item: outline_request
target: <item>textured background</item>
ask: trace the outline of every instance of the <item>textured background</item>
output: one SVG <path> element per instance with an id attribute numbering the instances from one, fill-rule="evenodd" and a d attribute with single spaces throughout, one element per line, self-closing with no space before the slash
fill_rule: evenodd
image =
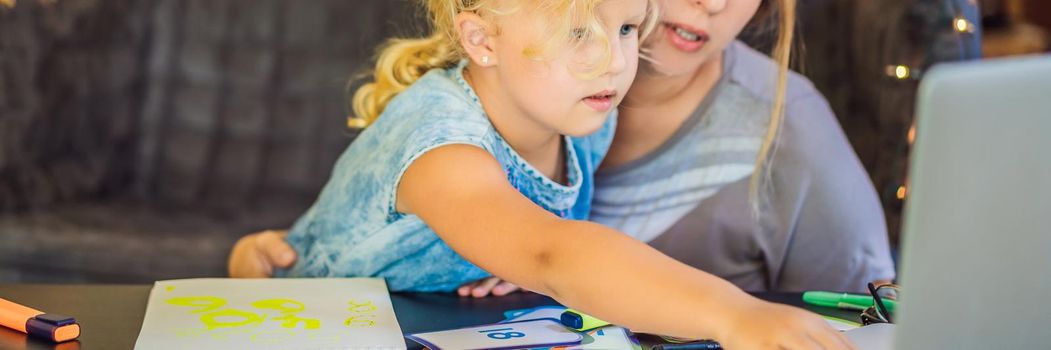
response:
<path id="1" fill-rule="evenodd" d="M 407 0 L 19 0 L 14 8 L 0 8 L 0 281 L 140 282 L 163 278 L 221 275 L 231 243 L 240 235 L 263 228 L 287 227 L 312 201 L 338 155 L 354 137 L 344 127 L 347 81 L 366 70 L 376 45 L 389 36 L 417 33 L 423 25 Z M 829 99 L 883 199 L 894 238 L 901 204 L 894 194 L 903 181 L 916 79 L 899 80 L 885 74 L 887 65 L 908 64 L 918 73 L 934 62 L 977 56 L 979 33 L 953 33 L 952 18 L 964 15 L 977 23 L 977 11 L 967 0 L 912 1 L 898 0 L 845 1 L 801 0 L 800 5 L 801 64 L 797 65 Z M 762 49 L 769 40 L 763 34 L 747 35 L 749 42 Z"/>

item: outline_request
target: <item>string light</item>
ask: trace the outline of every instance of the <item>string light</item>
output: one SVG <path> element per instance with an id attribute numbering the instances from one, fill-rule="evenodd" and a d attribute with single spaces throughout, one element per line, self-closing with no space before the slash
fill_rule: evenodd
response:
<path id="1" fill-rule="evenodd" d="M 910 127 L 907 134 L 907 138 L 908 142 L 910 145 L 914 144 L 916 136 L 916 126 L 914 122 Z"/>
<path id="2" fill-rule="evenodd" d="M 908 66 L 902 65 L 890 65 L 886 67 L 886 74 L 897 79 L 902 80 L 908 79 L 912 75 L 911 70 Z"/>
<path id="3" fill-rule="evenodd" d="M 970 33 L 974 31 L 974 26 L 968 21 L 962 17 L 958 17 L 954 19 L 953 24 L 955 30 L 960 33 Z"/>
<path id="4" fill-rule="evenodd" d="M 909 77 L 909 70 L 907 66 L 900 65 L 895 68 L 895 76 L 899 79 L 905 79 Z"/>
<path id="5" fill-rule="evenodd" d="M 17 0 L 0 0 L 0 9 L 11 9 L 17 5 Z M 51 5 L 55 4 L 57 0 L 38 0 L 39 3 L 45 5 Z"/>
<path id="6" fill-rule="evenodd" d="M 903 200 L 906 198 L 908 190 L 906 186 L 904 185 L 903 185 L 898 188 L 896 195 L 899 200 Z"/>

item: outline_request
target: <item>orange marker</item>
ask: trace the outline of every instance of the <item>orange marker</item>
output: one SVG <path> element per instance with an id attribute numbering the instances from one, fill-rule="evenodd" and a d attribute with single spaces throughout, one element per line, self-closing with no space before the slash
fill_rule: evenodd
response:
<path id="1" fill-rule="evenodd" d="M 0 298 L 0 325 L 37 337 L 49 340 L 53 342 L 63 342 L 73 340 L 80 336 L 80 327 L 72 317 L 44 313 L 40 311 Z"/>

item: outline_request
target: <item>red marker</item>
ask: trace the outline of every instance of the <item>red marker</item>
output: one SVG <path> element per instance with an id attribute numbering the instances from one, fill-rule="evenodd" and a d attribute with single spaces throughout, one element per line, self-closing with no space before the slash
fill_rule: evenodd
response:
<path id="1" fill-rule="evenodd" d="M 49 340 L 56 343 L 74 340 L 80 336 L 80 327 L 72 317 L 44 313 L 40 311 L 0 298 L 0 325 L 37 337 Z"/>

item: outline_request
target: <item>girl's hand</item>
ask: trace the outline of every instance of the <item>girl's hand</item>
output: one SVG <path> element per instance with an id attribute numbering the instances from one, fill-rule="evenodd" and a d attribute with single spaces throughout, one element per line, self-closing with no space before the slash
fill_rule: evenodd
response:
<path id="1" fill-rule="evenodd" d="M 846 336 L 830 327 L 825 320 L 815 314 L 801 309 L 759 300 L 753 300 L 744 305 L 736 317 L 730 319 L 725 332 L 717 339 L 725 348 L 737 350 L 744 349 L 824 349 L 828 350 L 855 349 L 854 345 Z"/>
<path id="2" fill-rule="evenodd" d="M 491 277 L 468 283 L 461 286 L 457 291 L 461 297 L 472 296 L 476 298 L 487 297 L 490 293 L 495 296 L 503 296 L 522 289 L 516 285 L 505 281 L 497 277 Z"/>
<path id="3" fill-rule="evenodd" d="M 234 246 L 228 260 L 228 274 L 234 278 L 265 278 L 272 277 L 274 268 L 289 268 L 296 260 L 296 251 L 284 240 L 289 231 L 281 230 L 268 230 L 247 235 L 239 239 Z"/>

